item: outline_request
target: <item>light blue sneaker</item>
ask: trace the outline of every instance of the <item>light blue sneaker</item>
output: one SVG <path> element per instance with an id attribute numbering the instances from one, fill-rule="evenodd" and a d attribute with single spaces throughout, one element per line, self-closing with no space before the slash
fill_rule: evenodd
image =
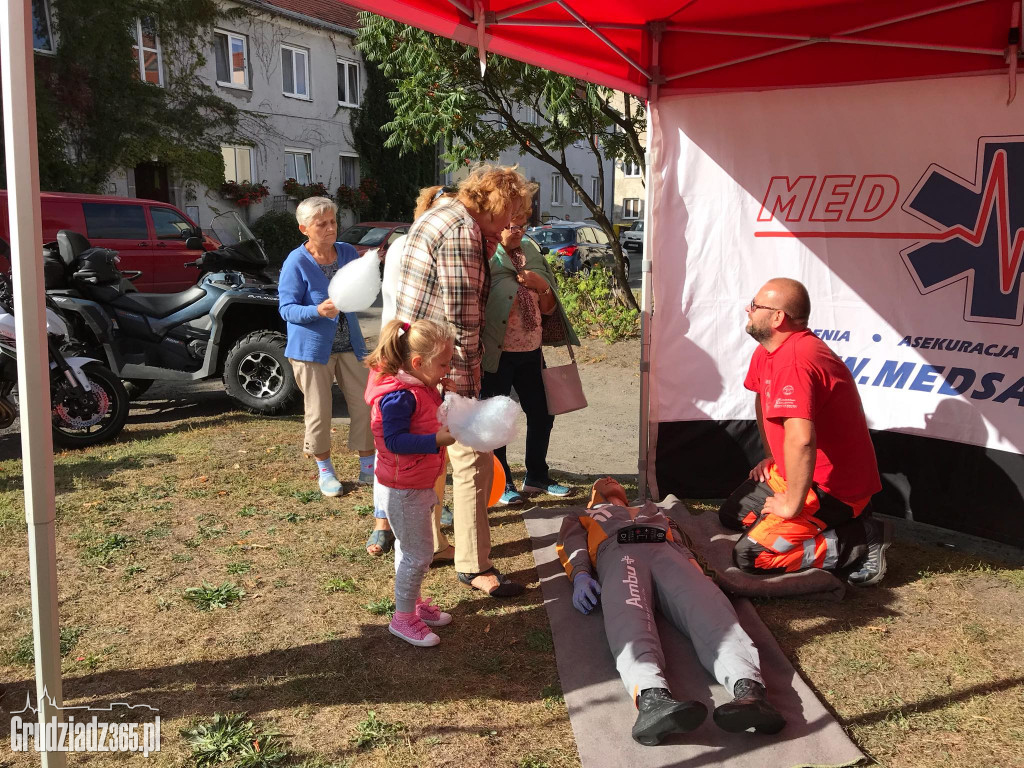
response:
<path id="1" fill-rule="evenodd" d="M 344 491 L 342 485 L 335 475 L 326 473 L 321 473 L 318 483 L 321 491 L 324 496 L 331 497 L 337 497 L 342 495 Z"/>
<path id="2" fill-rule="evenodd" d="M 571 488 L 554 482 L 549 479 L 539 483 L 528 480 L 524 480 L 522 488 L 523 493 L 535 494 L 535 493 L 551 495 L 557 497 L 565 497 L 571 493 Z"/>
<path id="3" fill-rule="evenodd" d="M 454 522 L 454 517 L 451 508 L 447 505 L 443 505 L 439 523 L 443 526 L 452 526 Z"/>
<path id="4" fill-rule="evenodd" d="M 523 503 L 523 499 L 519 492 L 518 493 L 512 484 L 506 486 L 505 490 L 499 500 L 499 505 L 514 506 L 519 505 Z"/>

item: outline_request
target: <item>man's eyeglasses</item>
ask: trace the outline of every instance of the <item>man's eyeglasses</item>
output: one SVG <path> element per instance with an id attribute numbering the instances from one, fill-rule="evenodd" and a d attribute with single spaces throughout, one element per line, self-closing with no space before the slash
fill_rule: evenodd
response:
<path id="1" fill-rule="evenodd" d="M 752 313 L 758 309 L 766 309 L 772 311 L 785 311 L 780 308 L 772 307 L 769 306 L 756 304 L 754 300 L 752 299 L 747 310 Z"/>

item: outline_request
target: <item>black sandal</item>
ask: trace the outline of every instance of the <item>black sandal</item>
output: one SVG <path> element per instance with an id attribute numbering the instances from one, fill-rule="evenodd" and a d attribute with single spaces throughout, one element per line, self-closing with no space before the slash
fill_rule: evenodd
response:
<path id="1" fill-rule="evenodd" d="M 495 566 L 480 573 L 464 573 L 458 572 L 457 577 L 460 582 L 474 590 L 482 591 L 489 596 L 498 598 L 519 596 L 525 591 L 525 587 L 522 585 L 509 580 L 499 572 Z M 495 575 L 499 583 L 496 588 L 488 592 L 472 584 L 473 579 L 479 576 L 490 574 Z"/>

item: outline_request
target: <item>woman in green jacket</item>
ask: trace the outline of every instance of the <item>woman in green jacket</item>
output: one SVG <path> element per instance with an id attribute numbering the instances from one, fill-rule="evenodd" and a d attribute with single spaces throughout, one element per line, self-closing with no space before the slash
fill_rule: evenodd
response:
<path id="1" fill-rule="evenodd" d="M 514 387 L 527 420 L 525 457 L 526 473 L 522 488 L 524 494 L 545 493 L 555 496 L 567 496 L 571 489 L 552 480 L 549 475 L 546 457 L 554 417 L 549 415 L 541 371 L 544 366 L 542 351 L 542 316 L 560 316 L 570 343 L 579 343 L 558 300 L 555 277 L 536 244 L 530 238 L 524 239 L 526 216 L 525 212 L 502 231 L 501 241 L 490 261 L 491 287 L 486 309 L 483 337 L 484 346 L 481 397 L 508 396 Z M 506 486 L 500 502 L 507 505 L 521 504 L 523 499 L 512 482 L 504 446 L 494 451 L 505 472 Z"/>

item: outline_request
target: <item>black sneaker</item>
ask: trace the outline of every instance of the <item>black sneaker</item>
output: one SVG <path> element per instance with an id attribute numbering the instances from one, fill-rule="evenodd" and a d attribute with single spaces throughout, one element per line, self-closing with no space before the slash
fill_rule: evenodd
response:
<path id="1" fill-rule="evenodd" d="M 655 746 L 671 734 L 686 733 L 698 727 L 706 719 L 707 711 L 705 705 L 697 701 L 680 702 L 673 699 L 666 688 L 650 688 L 641 692 L 638 704 L 639 713 L 631 733 L 634 740 L 645 746 Z"/>
<path id="2" fill-rule="evenodd" d="M 886 571 L 885 551 L 891 544 L 891 533 L 889 523 L 868 517 L 864 522 L 867 546 L 867 552 L 859 567 L 847 576 L 848 583 L 855 586 L 871 586 L 881 581 Z"/>
<path id="3" fill-rule="evenodd" d="M 777 734 L 786 724 L 785 719 L 767 700 L 764 686 L 759 682 L 749 679 L 739 679 L 734 686 L 734 700 L 718 707 L 713 711 L 713 718 L 717 726 L 728 732 L 738 733 L 754 728 L 759 734 Z"/>

